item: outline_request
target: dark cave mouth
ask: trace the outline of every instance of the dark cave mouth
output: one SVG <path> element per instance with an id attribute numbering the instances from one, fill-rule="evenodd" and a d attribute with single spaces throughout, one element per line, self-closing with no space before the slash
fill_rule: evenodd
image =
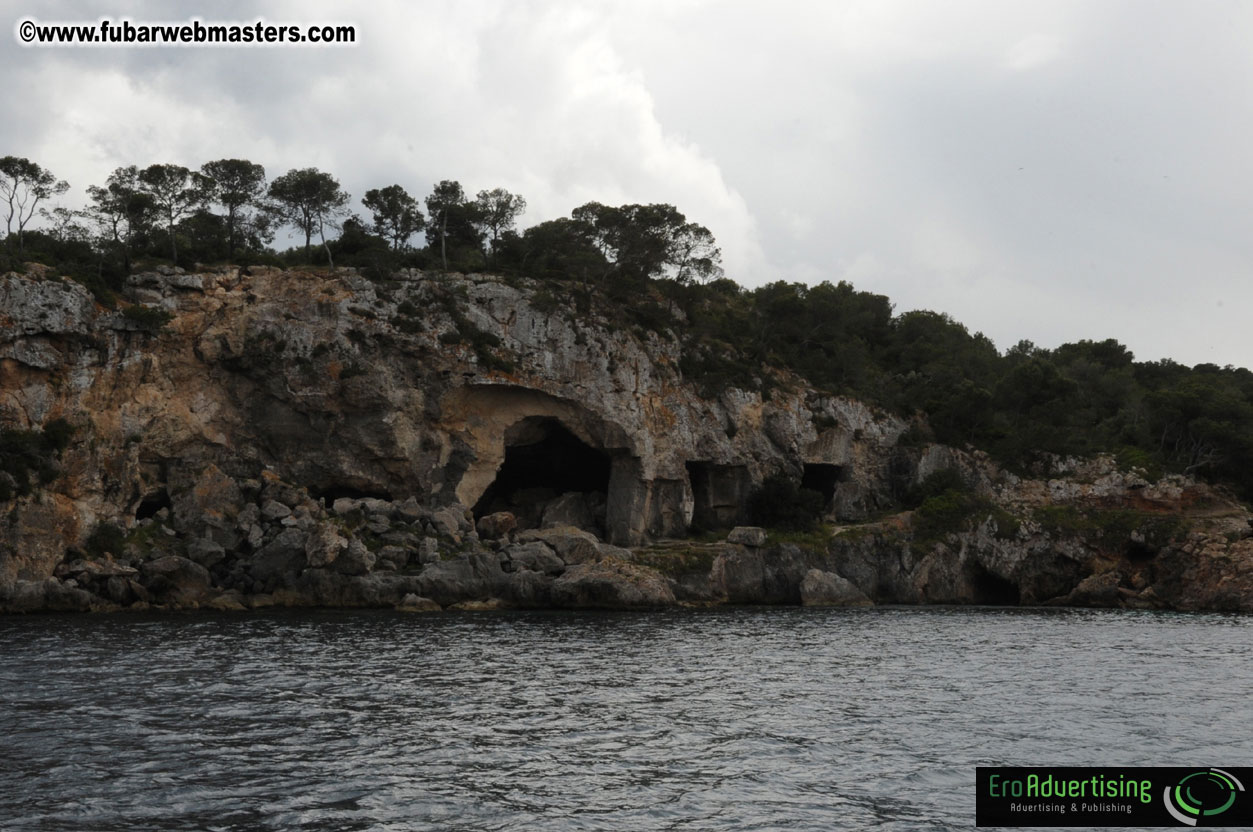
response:
<path id="1" fill-rule="evenodd" d="M 992 606 L 1018 606 L 1021 602 L 1021 594 L 1018 586 L 1011 581 L 994 574 L 980 566 L 976 566 L 971 577 L 971 582 L 975 604 Z"/>
<path id="2" fill-rule="evenodd" d="M 800 488 L 815 491 L 822 496 L 824 511 L 830 506 L 834 498 L 838 484 L 842 481 L 844 473 L 843 466 L 824 463 L 804 463 Z"/>
<path id="3" fill-rule="evenodd" d="M 502 511 L 513 512 L 518 519 L 518 528 L 537 528 L 544 522 L 546 513 L 559 512 L 574 525 L 594 527 L 586 530 L 603 535 L 611 466 L 611 456 L 579 439 L 557 419 L 532 417 L 519 422 L 506 432 L 505 457 L 496 477 L 471 510 L 476 518 Z"/>
<path id="4" fill-rule="evenodd" d="M 172 510 L 172 503 L 167 489 L 162 488 L 144 495 L 137 506 L 135 512 L 136 521 L 153 518 L 163 509 Z"/>

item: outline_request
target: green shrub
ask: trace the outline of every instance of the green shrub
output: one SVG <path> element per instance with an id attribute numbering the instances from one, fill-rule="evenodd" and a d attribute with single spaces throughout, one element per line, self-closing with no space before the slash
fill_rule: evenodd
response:
<path id="1" fill-rule="evenodd" d="M 139 325 L 142 330 L 153 333 L 160 332 L 173 317 L 171 313 L 163 309 L 136 304 L 124 308 L 121 313 L 124 318 Z"/>
<path id="2" fill-rule="evenodd" d="M 49 421 L 42 431 L 0 430 L 0 502 L 31 494 L 35 487 L 50 484 L 56 477 L 59 471 L 55 461 L 69 444 L 74 428 L 63 419 Z"/>
<path id="3" fill-rule="evenodd" d="M 912 509 L 922 506 L 928 499 L 942 495 L 949 491 L 955 494 L 968 494 L 971 490 L 959 472 L 953 468 L 945 468 L 931 473 L 916 485 L 910 487 L 902 496 L 902 503 L 904 507 Z"/>

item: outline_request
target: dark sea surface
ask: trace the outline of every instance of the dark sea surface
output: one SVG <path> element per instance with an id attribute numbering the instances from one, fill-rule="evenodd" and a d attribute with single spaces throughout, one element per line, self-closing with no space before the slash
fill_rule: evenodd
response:
<path id="1" fill-rule="evenodd" d="M 1253 616 L 1112 611 L 925 608 L 855 610 L 757 608 L 639 613 L 487 613 L 293 612 L 154 616 L 0 617 L 0 828 L 7 830 L 691 830 L 972 829 L 975 765 L 1253 765 Z"/>

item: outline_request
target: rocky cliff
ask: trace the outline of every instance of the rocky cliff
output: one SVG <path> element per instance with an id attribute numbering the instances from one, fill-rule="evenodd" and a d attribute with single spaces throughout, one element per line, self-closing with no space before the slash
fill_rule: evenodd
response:
<path id="1" fill-rule="evenodd" d="M 908 423 L 849 399 L 819 393 L 782 374 L 753 390 L 707 391 L 682 375 L 679 342 L 668 332 L 623 326 L 610 310 L 564 308 L 542 284 L 494 277 L 403 273 L 375 281 L 349 270 L 320 273 L 258 269 L 185 274 L 173 268 L 133 275 L 123 309 L 105 309 L 77 284 L 32 270 L 0 277 L 0 412 L 7 469 L 0 474 L 0 607 L 9 610 L 211 606 L 231 608 L 266 604 L 624 606 L 693 602 L 1058 603 L 1237 609 L 1253 608 L 1248 512 L 1215 490 L 1187 480 L 1147 481 L 1104 460 L 1062 463 L 1048 478 L 1023 481 L 974 453 L 904 444 Z M 742 524 L 748 494 L 774 471 L 821 492 L 830 533 L 788 542 L 742 531 L 738 542 L 664 543 L 697 530 Z M 957 506 L 925 503 L 916 514 L 899 513 L 901 496 L 937 471 L 956 472 L 969 492 Z"/>

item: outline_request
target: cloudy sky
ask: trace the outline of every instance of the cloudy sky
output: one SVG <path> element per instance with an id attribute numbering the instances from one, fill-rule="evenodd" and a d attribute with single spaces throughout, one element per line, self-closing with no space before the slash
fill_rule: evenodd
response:
<path id="1" fill-rule="evenodd" d="M 270 176 L 312 165 L 335 174 L 356 201 L 366 189 L 399 182 L 421 199 L 439 179 L 458 179 L 469 193 L 499 185 L 528 198 L 524 226 L 563 215 L 584 202 L 668 202 L 715 232 L 729 277 L 751 286 L 774 280 L 839 281 L 890 296 L 898 311 L 925 308 L 946 312 L 1006 348 L 1025 338 L 1048 348 L 1077 338 L 1118 338 L 1142 358 L 1253 366 L 1253 4 L 1240 0 L 1042 0 L 854 0 L 747 2 L 700 0 L 457 0 L 449 2 L 266 3 L 267 22 L 355 24 L 359 44 L 345 48 L 28 48 L 8 34 L 0 41 L 0 153 L 31 157 L 71 182 L 70 205 L 120 165 L 243 157 L 264 164 Z M 220 2 L 169 12 L 170 3 L 0 1 L 8 33 L 25 17 L 46 21 L 157 21 L 254 22 L 257 4 Z"/>

